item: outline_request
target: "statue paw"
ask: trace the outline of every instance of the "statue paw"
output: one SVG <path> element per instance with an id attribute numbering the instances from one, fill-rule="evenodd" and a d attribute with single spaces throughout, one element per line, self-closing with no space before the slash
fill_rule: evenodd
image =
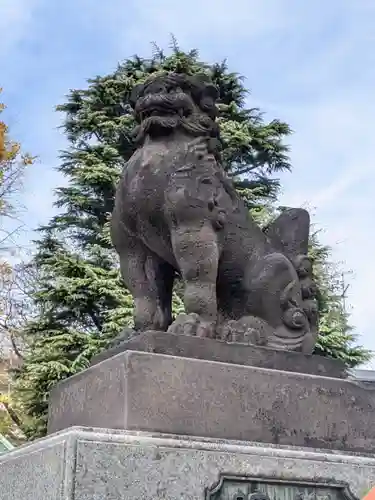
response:
<path id="1" fill-rule="evenodd" d="M 301 347 L 301 352 L 305 354 L 309 355 L 313 354 L 317 340 L 318 333 L 316 331 L 314 332 L 310 332 L 306 334 L 302 342 Z"/>
<path id="2" fill-rule="evenodd" d="M 124 328 L 120 334 L 116 337 L 112 339 L 108 347 L 109 348 L 117 347 L 119 345 L 129 340 L 136 335 L 138 335 L 136 331 L 130 328 Z"/>
<path id="3" fill-rule="evenodd" d="M 267 345 L 268 338 L 275 332 L 269 324 L 260 318 L 253 316 L 245 316 L 237 320 L 229 320 L 222 325 L 219 330 L 219 338 L 227 342 L 240 343 L 256 345 Z"/>
<path id="4" fill-rule="evenodd" d="M 202 337 L 209 338 L 215 338 L 215 325 L 211 322 L 206 321 L 202 319 L 199 315 L 194 313 L 188 314 L 180 314 L 173 322 L 169 327 L 167 331 L 170 333 L 178 335 L 186 335 Z"/>

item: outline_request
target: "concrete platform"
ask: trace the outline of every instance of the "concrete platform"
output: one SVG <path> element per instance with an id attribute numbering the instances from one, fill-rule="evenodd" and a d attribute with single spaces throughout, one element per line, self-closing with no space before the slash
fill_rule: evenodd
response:
<path id="1" fill-rule="evenodd" d="M 369 453 L 375 453 L 375 390 L 358 386 L 354 381 L 268 369 L 143 352 L 125 351 L 94 366 L 60 383 L 51 393 L 49 409 L 49 433 L 73 426 L 98 427 L 168 433 L 228 439 Z"/>

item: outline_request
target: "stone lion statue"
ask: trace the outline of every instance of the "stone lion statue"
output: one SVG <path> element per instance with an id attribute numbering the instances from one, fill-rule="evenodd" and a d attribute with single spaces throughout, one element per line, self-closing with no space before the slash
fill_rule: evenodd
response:
<path id="1" fill-rule="evenodd" d="M 263 231 L 254 221 L 220 163 L 219 144 L 219 128 L 216 122 L 218 90 L 206 77 L 169 73 L 152 76 L 134 89 L 131 99 L 137 124 L 135 135 L 137 149 L 125 166 L 117 188 L 111 226 L 112 241 L 119 255 L 122 276 L 134 299 L 134 329 L 140 331 L 157 330 L 196 335 L 236 342 L 251 342 L 283 349 L 312 352 L 317 334 L 317 319 L 311 263 L 307 256 L 309 232 L 309 214 L 303 209 L 289 209 Z M 176 275 L 181 275 L 185 286 L 184 296 L 185 314 L 172 320 L 172 289 Z"/>

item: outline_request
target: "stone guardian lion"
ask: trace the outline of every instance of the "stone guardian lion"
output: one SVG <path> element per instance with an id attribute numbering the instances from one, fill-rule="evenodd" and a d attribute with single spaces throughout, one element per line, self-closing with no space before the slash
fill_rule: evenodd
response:
<path id="1" fill-rule="evenodd" d="M 218 90 L 206 78 L 170 73 L 153 76 L 134 89 L 131 100 L 138 126 L 135 131 L 137 149 L 125 166 L 117 188 L 111 226 L 112 241 L 119 255 L 122 277 L 134 299 L 134 328 L 138 331 L 158 330 L 189 334 L 232 341 L 250 341 L 283 349 L 312 352 L 317 334 L 317 317 L 311 275 L 311 264 L 306 254 L 309 234 L 309 214 L 301 209 L 292 209 L 285 212 L 264 231 L 256 224 L 221 165 L 219 150 L 219 129 L 216 122 Z M 172 321 L 172 289 L 176 275 L 180 275 L 185 283 L 184 302 L 186 314 Z"/>

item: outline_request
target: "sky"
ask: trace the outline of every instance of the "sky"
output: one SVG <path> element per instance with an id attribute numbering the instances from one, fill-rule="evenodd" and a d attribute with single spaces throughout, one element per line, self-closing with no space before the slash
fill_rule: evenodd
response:
<path id="1" fill-rule="evenodd" d="M 54 169 L 59 163 L 58 152 L 68 146 L 60 129 L 62 118 L 53 108 L 63 101 L 70 88 L 85 88 L 87 78 L 111 72 L 119 62 L 136 53 L 147 58 L 152 52 L 151 41 L 167 50 L 172 32 L 183 50 L 198 48 L 202 59 L 211 62 L 227 59 L 230 70 L 242 74 L 251 93 L 247 102 L 250 107 L 260 106 L 267 119 L 279 118 L 289 123 L 295 132 L 289 141 L 293 171 L 281 176 L 283 188 L 281 203 L 290 206 L 304 206 L 311 210 L 314 226 L 321 229 L 321 241 L 332 246 L 334 260 L 342 263 L 348 288 L 347 307 L 360 342 L 375 351 L 375 312 L 370 285 L 375 282 L 375 267 L 369 257 L 375 254 L 375 202 L 373 118 L 375 113 L 375 4 L 374 0 L 316 0 L 308 2 L 297 0 L 190 0 L 186 2 L 171 0 L 106 0 L 65 0 L 59 3 L 48 0 L 0 0 L 0 84 L 4 89 L 2 99 L 8 106 L 4 118 L 9 126 L 12 138 L 21 142 L 25 150 L 38 156 L 37 163 L 28 170 L 22 195 L 24 228 L 19 237 L 19 244 L 27 245 L 33 236 L 33 229 L 52 216 L 53 190 L 64 181 Z M 368 367 L 375 369 L 374 361 Z"/>

